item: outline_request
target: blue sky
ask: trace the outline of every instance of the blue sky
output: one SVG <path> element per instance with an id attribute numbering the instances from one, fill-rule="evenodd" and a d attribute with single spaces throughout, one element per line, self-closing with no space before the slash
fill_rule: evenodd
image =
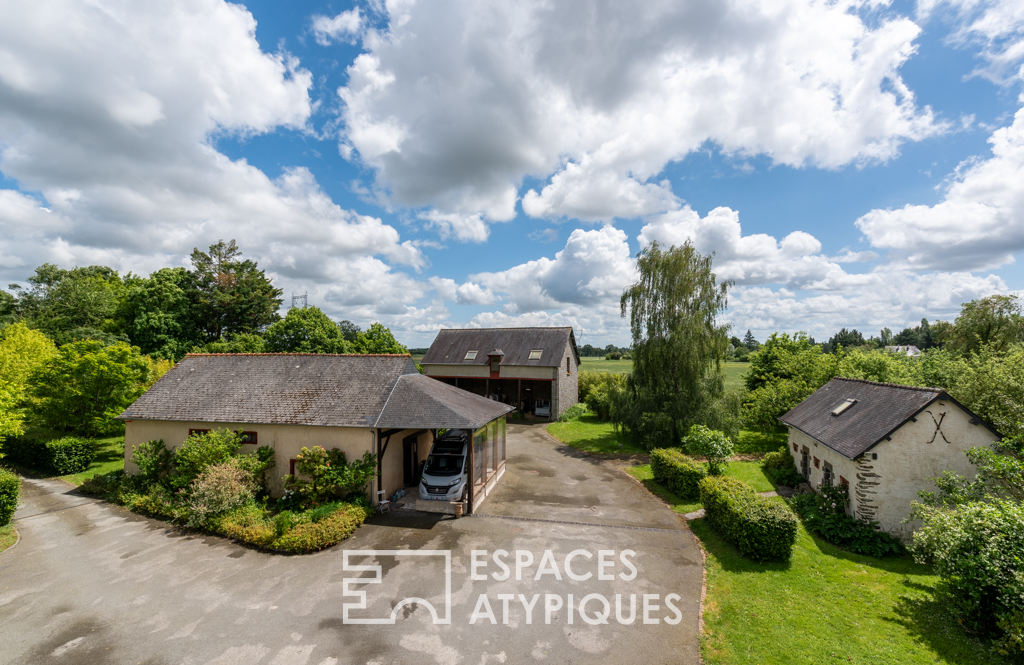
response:
<path id="1" fill-rule="evenodd" d="M 628 329 L 618 313 L 618 296 L 634 277 L 634 256 L 647 242 L 692 242 L 702 251 L 715 251 L 718 275 L 735 281 L 726 317 L 740 333 L 805 330 L 821 339 L 846 326 L 871 334 L 928 319 L 953 318 L 962 302 L 994 293 L 1019 293 L 1024 277 L 1016 259 L 1024 245 L 1024 119 L 1021 96 L 1024 11 L 1012 0 L 830 3 L 802 0 L 718 3 L 561 3 L 552 9 L 530 3 L 418 2 L 228 4 L 215 0 L 166 7 L 108 0 L 89 5 L 50 0 L 17 7 L 0 30 L 0 278 L 17 283 L 45 260 L 65 266 L 102 263 L 137 274 L 184 262 L 191 248 L 232 236 L 289 294 L 303 292 L 334 318 L 387 323 L 409 346 L 426 346 L 440 326 L 573 325 L 590 344 L 628 344 Z"/>

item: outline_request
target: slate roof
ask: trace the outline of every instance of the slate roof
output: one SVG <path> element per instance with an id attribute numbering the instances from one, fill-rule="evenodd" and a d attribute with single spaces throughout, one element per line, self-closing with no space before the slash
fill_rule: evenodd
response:
<path id="1" fill-rule="evenodd" d="M 420 376 L 409 355 L 259 354 L 188 354 L 120 415 L 122 419 L 329 426 L 375 427 L 387 404 L 389 414 L 414 414 L 424 411 L 423 403 L 444 404 L 449 396 L 449 387 L 442 382 L 426 377 L 431 384 L 416 382 L 417 390 L 410 394 L 404 389 L 396 396 L 393 392 L 401 377 Z M 447 414 L 435 406 L 433 412 L 435 425 L 415 423 L 417 427 L 461 427 L 476 414 L 494 412 L 493 401 L 458 390 L 459 397 Z"/>
<path id="2" fill-rule="evenodd" d="M 578 367 L 580 360 L 572 327 L 534 327 L 522 328 L 441 329 L 421 362 L 422 365 L 446 364 L 488 365 L 487 352 L 493 350 L 500 350 L 505 353 L 501 365 L 551 367 L 560 366 L 564 361 L 563 353 L 568 342 L 571 348 Z M 541 359 L 529 360 L 530 351 L 536 349 L 542 350 Z M 464 360 L 468 350 L 478 350 L 475 360 Z"/>
<path id="3" fill-rule="evenodd" d="M 402 429 L 409 428 L 442 428 L 475 429 L 515 409 L 515 407 L 482 397 L 424 375 L 408 374 L 399 378 L 376 424 L 377 427 Z"/>
<path id="4" fill-rule="evenodd" d="M 850 459 L 854 459 L 870 449 L 936 400 L 952 401 L 969 413 L 967 409 L 950 397 L 944 389 L 914 387 L 844 378 L 834 378 L 798 405 L 779 418 L 781 422 L 796 429 Z M 838 415 L 833 415 L 832 411 L 850 399 L 857 401 Z"/>

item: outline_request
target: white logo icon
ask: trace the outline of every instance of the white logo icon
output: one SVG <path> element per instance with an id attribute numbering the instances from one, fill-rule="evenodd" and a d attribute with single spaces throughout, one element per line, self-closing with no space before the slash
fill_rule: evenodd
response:
<path id="1" fill-rule="evenodd" d="M 345 550 L 343 557 L 343 570 L 347 572 L 373 572 L 373 577 L 343 577 L 343 596 L 359 598 L 356 602 L 343 603 L 343 624 L 395 624 L 397 616 L 404 606 L 415 604 L 425 607 L 430 613 L 434 624 L 451 624 L 451 554 L 450 550 Z M 378 564 L 350 564 L 350 557 L 369 557 L 375 559 L 385 556 L 392 556 L 400 559 L 414 557 L 443 557 L 445 562 L 444 615 L 440 616 L 432 603 L 420 597 L 407 597 L 395 604 L 387 618 L 371 618 L 349 617 L 350 610 L 364 610 L 368 609 L 366 588 L 359 590 L 352 589 L 352 585 L 382 584 L 383 580 L 382 566 Z"/>

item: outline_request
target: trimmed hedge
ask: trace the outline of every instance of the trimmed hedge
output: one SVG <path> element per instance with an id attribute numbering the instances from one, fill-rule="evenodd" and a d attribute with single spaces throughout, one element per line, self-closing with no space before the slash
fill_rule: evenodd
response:
<path id="1" fill-rule="evenodd" d="M 13 515 L 19 504 L 20 496 L 20 477 L 16 474 L 4 468 L 0 468 L 0 527 L 5 526 L 9 524 Z"/>
<path id="2" fill-rule="evenodd" d="M 262 507 L 254 503 L 249 503 L 210 521 L 209 526 L 217 533 L 268 550 L 291 553 L 306 553 L 318 551 L 334 545 L 350 536 L 369 516 L 369 509 L 356 504 L 334 503 L 302 513 L 285 512 L 271 518 Z"/>
<path id="3" fill-rule="evenodd" d="M 720 477 L 707 477 L 700 481 L 700 497 L 708 524 L 725 539 L 737 547 L 743 556 L 757 561 L 786 560 L 790 559 L 797 535 L 797 518 L 785 505 L 759 496 L 751 485 L 737 479 Z"/>
<path id="4" fill-rule="evenodd" d="M 695 500 L 700 496 L 699 482 L 708 475 L 704 465 L 687 456 L 678 449 L 655 449 L 650 452 L 651 467 L 653 476 L 656 481 L 680 497 L 687 500 Z"/>
<path id="5" fill-rule="evenodd" d="M 95 455 L 95 445 L 92 440 L 75 437 L 65 437 L 57 439 L 50 439 L 34 436 L 12 438 L 4 443 L 5 454 L 13 461 L 24 466 L 59 475 L 65 475 L 82 472 L 89 468 Z"/>

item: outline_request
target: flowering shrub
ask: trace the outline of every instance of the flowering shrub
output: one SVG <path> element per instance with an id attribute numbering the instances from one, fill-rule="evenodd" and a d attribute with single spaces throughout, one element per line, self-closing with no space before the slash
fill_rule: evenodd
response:
<path id="1" fill-rule="evenodd" d="M 802 518 L 807 528 L 831 543 L 853 553 L 879 557 L 903 554 L 905 549 L 898 539 L 880 530 L 877 522 L 854 518 L 847 514 L 849 502 L 848 486 L 823 484 L 818 485 L 816 493 L 793 496 L 793 507 Z"/>
<path id="2" fill-rule="evenodd" d="M 231 461 L 209 466 L 191 484 L 187 506 L 189 511 L 187 525 L 194 527 L 203 525 L 213 516 L 221 514 L 253 500 L 257 486 L 252 474 Z"/>
<path id="3" fill-rule="evenodd" d="M 690 455 L 706 458 L 710 475 L 721 475 L 729 458 L 733 455 L 734 449 L 733 443 L 724 433 L 710 429 L 702 425 L 693 425 L 688 434 L 682 441 L 683 447 Z"/>

